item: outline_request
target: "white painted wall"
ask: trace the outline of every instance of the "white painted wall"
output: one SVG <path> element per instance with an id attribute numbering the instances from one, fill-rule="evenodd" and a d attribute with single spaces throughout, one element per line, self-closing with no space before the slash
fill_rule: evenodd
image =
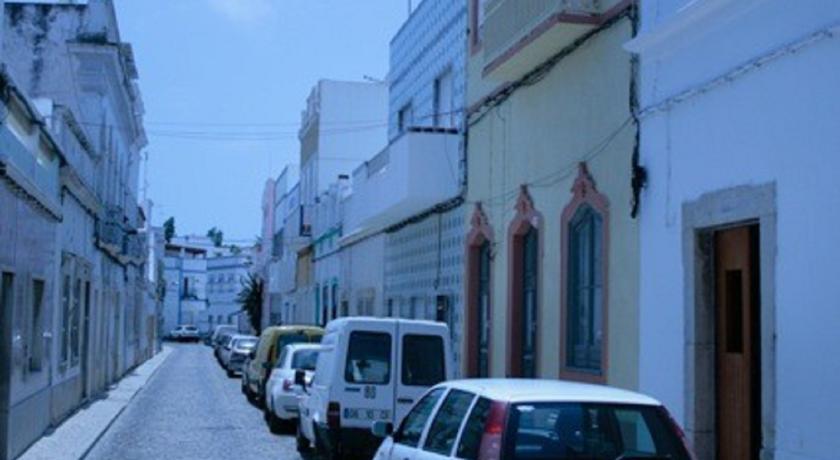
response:
<path id="1" fill-rule="evenodd" d="M 838 63 L 840 59 L 840 35 L 835 27 L 833 36 L 821 35 L 793 53 L 784 54 L 667 110 L 647 115 L 642 122 L 642 163 L 649 171 L 649 185 L 642 195 L 641 237 L 640 389 L 662 400 L 685 424 L 683 275 L 681 206 L 705 193 L 745 185 L 776 183 L 777 203 L 776 279 L 761 282 L 775 283 L 777 374 L 775 459 L 832 459 L 840 449 L 840 402 L 835 394 L 840 384 L 840 362 L 831 353 L 840 349 L 840 307 L 840 286 L 835 279 L 840 270 L 840 251 L 836 242 L 840 216 L 840 154 Z M 824 0 L 796 4 L 781 0 L 745 0 L 687 1 L 662 0 L 642 2 L 642 36 L 629 46 L 641 52 L 641 107 L 655 105 L 684 90 L 698 87 L 735 67 L 840 22 L 840 3 Z"/>

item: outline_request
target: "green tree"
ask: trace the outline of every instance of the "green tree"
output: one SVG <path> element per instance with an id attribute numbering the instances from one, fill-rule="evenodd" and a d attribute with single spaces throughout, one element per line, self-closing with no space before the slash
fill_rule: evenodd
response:
<path id="1" fill-rule="evenodd" d="M 175 221 L 174 217 L 170 217 L 165 221 L 163 225 L 165 242 L 169 243 L 174 236 L 176 231 L 175 226 Z"/>
<path id="2" fill-rule="evenodd" d="M 242 288 L 238 294 L 237 301 L 241 306 L 242 310 L 247 313 L 252 327 L 259 335 L 261 331 L 263 294 L 264 288 L 264 282 L 259 276 L 249 273 L 247 278 L 241 280 Z"/>
<path id="3" fill-rule="evenodd" d="M 215 247 L 221 247 L 223 244 L 223 232 L 215 226 L 206 232 L 206 236 L 210 238 L 213 243 Z"/>

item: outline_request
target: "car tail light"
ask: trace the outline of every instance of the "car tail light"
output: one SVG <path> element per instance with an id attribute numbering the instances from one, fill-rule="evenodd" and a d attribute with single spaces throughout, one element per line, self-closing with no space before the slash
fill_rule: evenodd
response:
<path id="1" fill-rule="evenodd" d="M 282 386 L 283 390 L 287 392 L 291 390 L 293 386 L 293 382 L 292 381 L 288 379 L 284 379 L 283 382 Z"/>
<path id="2" fill-rule="evenodd" d="M 505 420 L 507 413 L 507 404 L 499 402 L 492 402 L 490 410 L 485 426 L 484 432 L 480 444 L 478 460 L 497 460 L 501 459 L 502 447 L 502 438 L 504 431 Z"/>
<path id="3" fill-rule="evenodd" d="M 677 434 L 685 450 L 689 456 L 692 460 L 696 460 L 696 457 L 693 452 L 689 444 L 689 442 L 683 430 L 670 414 L 664 407 L 660 407 L 659 410 L 662 415 L 669 423 L 674 432 Z"/>
<path id="4" fill-rule="evenodd" d="M 340 403 L 336 402 L 329 402 L 327 410 L 327 423 L 329 428 L 340 428 L 340 418 L 341 410 Z"/>

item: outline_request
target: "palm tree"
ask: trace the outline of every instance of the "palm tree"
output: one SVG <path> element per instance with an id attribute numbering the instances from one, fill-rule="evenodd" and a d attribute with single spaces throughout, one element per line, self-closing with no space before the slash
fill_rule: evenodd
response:
<path id="1" fill-rule="evenodd" d="M 242 288 L 237 297 L 237 302 L 241 304 L 241 309 L 247 313 L 252 327 L 256 332 L 258 336 L 261 331 L 262 307 L 264 282 L 259 276 L 249 273 L 247 277 L 241 280 Z"/>

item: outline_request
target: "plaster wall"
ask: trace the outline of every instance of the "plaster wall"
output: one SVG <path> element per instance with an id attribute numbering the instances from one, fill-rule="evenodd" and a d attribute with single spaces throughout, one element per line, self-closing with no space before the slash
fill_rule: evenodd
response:
<path id="1" fill-rule="evenodd" d="M 519 90 L 503 103 L 480 117 L 473 113 L 468 137 L 468 212 L 472 213 L 475 203 L 481 203 L 495 235 L 491 264 L 491 376 L 505 376 L 507 353 L 507 309 L 509 253 L 508 228 L 515 214 L 514 206 L 521 185 L 526 184 L 536 210 L 543 215 L 538 224 L 540 231 L 537 372 L 540 377 L 556 378 L 559 374 L 560 324 L 561 282 L 561 213 L 572 198 L 571 188 L 576 176 L 579 162 L 585 161 L 598 191 L 609 199 L 608 308 L 608 358 L 607 383 L 632 389 L 638 386 L 638 223 L 630 217 L 631 189 L 630 185 L 631 161 L 634 145 L 634 127 L 630 121 L 631 61 L 621 45 L 632 36 L 631 19 L 623 18 L 563 59 L 537 83 Z M 470 59 L 470 83 L 476 78 L 477 63 L 483 59 L 479 52 Z"/>
<path id="2" fill-rule="evenodd" d="M 836 64 L 840 58 L 840 42 L 834 33 L 708 89 L 686 101 L 642 119 L 642 161 L 649 173 L 649 185 L 643 194 L 640 236 L 642 273 L 640 279 L 640 388 L 663 401 L 683 424 L 692 425 L 686 408 L 691 404 L 685 373 L 686 316 L 685 267 L 693 262 L 684 253 L 684 208 L 710 194 L 769 184 L 775 187 L 776 234 L 773 241 L 761 241 L 775 249 L 775 279 L 761 279 L 775 291 L 761 303 L 775 305 L 775 336 L 763 350 L 775 357 L 775 370 L 762 369 L 775 385 L 775 397 L 763 404 L 763 414 L 774 413 L 775 426 L 765 427 L 764 458 L 793 459 L 827 459 L 835 457 L 840 445 L 835 432 L 840 405 L 832 393 L 840 383 L 840 363 L 825 356 L 825 351 L 840 349 L 840 338 L 832 326 L 840 321 L 837 304 L 840 288 L 833 278 L 840 268 L 835 235 L 840 221 L 840 187 L 836 179 L 840 136 L 834 122 L 840 117 L 840 108 L 832 102 L 837 91 Z M 689 16 L 663 14 L 687 2 L 642 2 L 643 23 L 652 40 L 641 49 L 642 107 L 653 106 L 684 90 L 697 88 L 734 68 L 801 39 L 840 21 L 840 6 L 830 1 L 811 2 L 807 6 L 772 0 L 719 3 L 719 10 L 688 11 Z M 733 207 L 717 201 L 718 214 L 725 215 Z"/>

